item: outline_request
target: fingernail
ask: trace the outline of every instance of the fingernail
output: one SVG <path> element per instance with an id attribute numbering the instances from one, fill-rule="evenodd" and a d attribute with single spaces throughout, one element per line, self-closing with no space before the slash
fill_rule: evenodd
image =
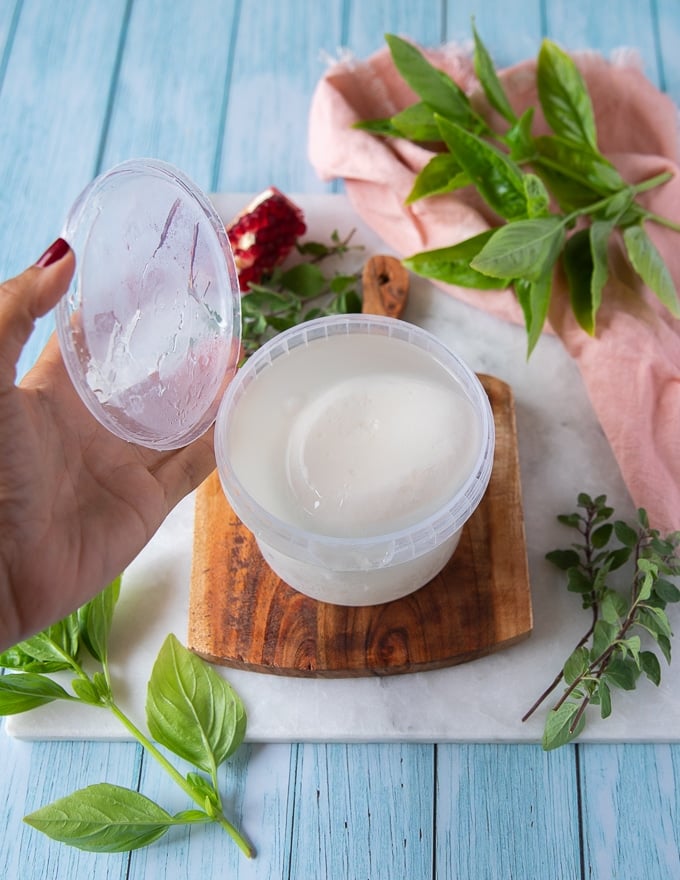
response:
<path id="1" fill-rule="evenodd" d="M 42 268 L 48 267 L 63 258 L 70 249 L 69 244 L 62 238 L 58 238 L 46 250 L 37 261 L 35 265 Z"/>

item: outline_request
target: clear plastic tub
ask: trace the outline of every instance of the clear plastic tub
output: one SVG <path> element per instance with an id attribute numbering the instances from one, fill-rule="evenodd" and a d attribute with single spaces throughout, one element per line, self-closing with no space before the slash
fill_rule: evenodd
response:
<path id="1" fill-rule="evenodd" d="M 226 387 L 238 365 L 240 337 L 240 295 L 236 270 L 223 224 L 207 198 L 180 170 L 155 159 L 139 159 L 121 163 L 93 181 L 74 203 L 61 234 L 76 254 L 76 271 L 70 289 L 57 306 L 56 325 L 66 367 L 81 398 L 99 422 L 122 439 L 160 450 L 179 448 L 193 441 L 212 425 Z"/>
<path id="2" fill-rule="evenodd" d="M 266 561 L 286 583 L 317 600 L 347 605 L 369 605 L 394 600 L 423 586 L 445 566 L 458 544 L 461 530 L 482 499 L 491 474 L 495 442 L 493 417 L 487 396 L 476 375 L 433 335 L 399 320 L 360 315 L 319 318 L 278 335 L 254 354 L 231 381 L 218 412 L 214 439 L 218 469 L 224 492 L 237 515 L 253 534 Z M 460 428 L 451 432 L 451 448 L 441 442 L 459 410 L 443 422 L 449 392 L 460 410 Z M 399 435 L 397 442 L 371 448 L 371 437 L 382 430 Z M 427 442 L 437 433 L 436 471 Z M 335 369 L 339 383 L 330 393 L 325 380 Z M 334 498 L 321 520 L 317 518 L 326 498 Z M 420 456 L 428 459 L 427 467 L 419 467 Z M 353 473 L 359 475 L 353 487 L 348 488 Z M 404 365 L 413 360 L 413 377 Z"/>

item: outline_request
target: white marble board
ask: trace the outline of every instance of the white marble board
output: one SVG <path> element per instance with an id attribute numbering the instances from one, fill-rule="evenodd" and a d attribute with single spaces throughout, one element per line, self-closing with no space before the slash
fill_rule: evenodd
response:
<path id="1" fill-rule="evenodd" d="M 554 675 L 588 624 L 578 596 L 567 592 L 562 575 L 543 559 L 546 551 L 568 545 L 573 535 L 555 521 L 557 513 L 573 511 L 577 492 L 606 493 L 622 517 L 634 512 L 615 462 L 590 405 L 578 370 L 554 337 L 543 337 L 527 364 L 524 331 L 459 302 L 423 280 L 414 278 L 409 306 L 404 318 L 435 333 L 478 371 L 493 374 L 510 383 L 515 393 L 525 519 L 535 624 L 529 640 L 488 657 L 445 670 L 381 678 L 335 680 L 288 678 L 228 669 L 221 670 L 244 699 L 249 717 L 247 739 L 254 742 L 322 741 L 357 742 L 402 741 L 535 742 L 540 739 L 544 715 L 540 710 L 528 723 L 521 723 L 522 715 Z M 176 508 L 150 543 L 126 571 L 112 638 L 112 673 L 120 704 L 143 724 L 146 683 L 157 652 L 168 631 L 186 640 L 194 500 L 191 495 Z M 613 714 L 606 722 L 593 717 L 581 739 L 611 742 L 680 741 L 680 679 L 664 666 L 660 688 L 641 680 L 637 693 L 615 693 Z M 106 711 L 55 702 L 49 706 L 7 719 L 8 733 L 26 739 L 127 739 L 125 732 Z M 356 227 L 355 241 L 367 249 L 351 258 L 357 261 L 386 250 L 378 238 L 362 224 L 343 195 L 302 195 L 293 197 L 304 210 L 309 226 L 308 239 L 325 240 L 335 228 L 342 234 Z M 247 201 L 247 195 L 215 195 L 217 211 L 228 221 Z"/>

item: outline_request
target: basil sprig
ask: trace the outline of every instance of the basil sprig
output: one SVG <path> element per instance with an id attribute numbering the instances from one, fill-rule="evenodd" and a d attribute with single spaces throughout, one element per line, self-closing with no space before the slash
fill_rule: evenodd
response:
<path id="1" fill-rule="evenodd" d="M 538 340 L 548 314 L 554 268 L 560 259 L 565 270 L 573 313 L 583 330 L 594 336 L 603 289 L 612 270 L 608 254 L 609 240 L 619 234 L 633 269 L 673 315 L 680 317 L 680 301 L 668 268 L 644 227 L 649 221 L 680 231 L 680 225 L 646 210 L 637 200 L 638 194 L 663 184 L 672 176 L 666 172 L 636 185 L 628 184 L 598 148 L 594 110 L 585 82 L 571 57 L 550 40 L 543 40 L 538 57 L 536 76 L 540 108 L 553 133 L 542 136 L 532 136 L 533 106 L 517 117 L 480 36 L 474 28 L 474 68 L 488 102 L 507 124 L 503 131 L 494 131 L 457 84 L 445 73 L 433 66 L 415 46 L 392 34 L 386 37 L 397 70 L 421 100 L 388 119 L 366 120 L 354 126 L 379 136 L 405 138 L 434 148 L 432 157 L 415 179 L 407 203 L 473 186 L 502 222 L 496 229 L 452 246 L 415 254 L 403 262 L 417 274 L 455 285 L 485 290 L 513 287 L 521 306 L 527 330 L 529 356 Z"/>
<path id="2" fill-rule="evenodd" d="M 126 716 L 114 699 L 108 661 L 108 642 L 120 586 L 120 577 L 95 598 L 62 621 L 0 655 L 0 665 L 14 673 L 0 676 L 0 716 L 20 713 L 61 699 L 110 710 L 137 741 L 154 757 L 197 807 L 173 815 L 138 791 L 107 783 L 92 784 L 26 816 L 24 821 L 53 839 L 87 851 L 112 853 L 129 851 L 153 843 L 173 827 L 217 822 L 249 858 L 255 853 L 249 843 L 225 816 L 218 784 L 218 768 L 242 743 L 246 729 L 246 712 L 236 692 L 210 665 L 183 647 L 172 633 L 165 640 L 155 662 L 148 685 L 146 710 L 148 730 L 155 743 Z M 200 771 L 182 774 L 155 745 L 156 741 Z M 75 673 L 70 692 L 50 678 L 50 674 L 60 670 Z M 88 674 L 83 665 L 82 657 L 88 655 L 98 669 Z"/>

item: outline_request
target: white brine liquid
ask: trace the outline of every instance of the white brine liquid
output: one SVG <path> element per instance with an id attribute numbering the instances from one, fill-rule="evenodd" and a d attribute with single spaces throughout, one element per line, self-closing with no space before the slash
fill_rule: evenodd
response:
<path id="1" fill-rule="evenodd" d="M 415 523 L 442 508 L 469 476 L 480 447 L 480 422 L 457 380 L 424 350 L 394 337 L 354 333 L 315 340 L 276 359 L 275 367 L 265 369 L 248 386 L 230 416 L 228 454 L 237 478 L 263 508 L 283 521 L 319 534 L 338 537 L 364 537 L 387 534 Z"/>

